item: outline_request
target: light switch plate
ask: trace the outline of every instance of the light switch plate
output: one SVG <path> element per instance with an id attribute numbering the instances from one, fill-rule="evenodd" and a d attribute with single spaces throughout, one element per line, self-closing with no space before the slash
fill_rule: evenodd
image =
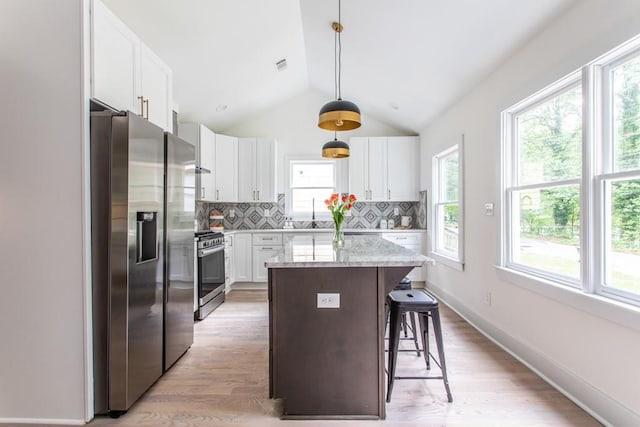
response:
<path id="1" fill-rule="evenodd" d="M 492 203 L 485 203 L 484 208 L 486 217 L 487 216 L 493 216 L 494 214 L 494 204 Z"/>
<path id="2" fill-rule="evenodd" d="M 317 293 L 317 308 L 340 308 L 340 293 Z"/>

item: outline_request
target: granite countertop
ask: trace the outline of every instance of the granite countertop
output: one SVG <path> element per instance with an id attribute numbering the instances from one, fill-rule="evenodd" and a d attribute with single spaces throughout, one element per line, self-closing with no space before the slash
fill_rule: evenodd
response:
<path id="1" fill-rule="evenodd" d="M 344 247 L 334 248 L 332 242 L 327 240 L 318 241 L 308 236 L 295 236 L 288 241 L 284 243 L 282 251 L 265 262 L 266 268 L 293 268 L 316 267 L 386 267 L 419 266 L 435 263 L 433 259 L 388 241 L 378 236 L 366 235 L 346 235 Z"/>
<path id="2" fill-rule="evenodd" d="M 243 230 L 235 229 L 227 229 L 223 231 L 225 234 L 248 233 L 323 233 L 334 233 L 334 228 L 318 228 L 314 229 L 308 228 L 299 228 L 287 229 L 281 228 L 283 229 L 247 229 Z M 371 233 L 383 233 L 390 232 L 397 233 L 395 232 L 406 233 L 410 232 L 419 233 L 424 233 L 428 230 L 415 228 L 405 229 L 383 229 L 375 228 L 373 229 L 343 229 L 345 234 L 354 234 L 358 233 L 362 234 Z"/>

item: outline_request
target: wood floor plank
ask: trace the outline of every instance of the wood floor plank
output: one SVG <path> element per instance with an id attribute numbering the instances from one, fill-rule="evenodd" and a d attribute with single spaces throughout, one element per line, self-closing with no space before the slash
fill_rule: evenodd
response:
<path id="1" fill-rule="evenodd" d="M 391 403 L 387 404 L 387 419 L 383 421 L 310 421 L 280 420 L 281 403 L 268 398 L 268 308 L 266 291 L 243 291 L 231 291 L 223 305 L 204 320 L 195 325 L 195 344 L 176 365 L 152 387 L 150 391 L 121 418 L 98 417 L 90 425 L 129 426 L 256 426 L 321 427 L 329 426 L 368 427 L 381 425 L 402 426 L 599 426 L 598 422 L 520 363 L 476 331 L 457 315 L 445 307 L 441 308 L 447 366 L 454 403 L 448 403 L 442 382 L 437 380 L 414 380 L 396 381 Z M 424 360 L 413 353 L 400 353 L 398 374 L 405 372 L 424 372 Z M 432 370 L 435 375 L 439 371 L 435 365 Z M 411 342 L 403 342 L 404 346 L 411 346 Z"/>

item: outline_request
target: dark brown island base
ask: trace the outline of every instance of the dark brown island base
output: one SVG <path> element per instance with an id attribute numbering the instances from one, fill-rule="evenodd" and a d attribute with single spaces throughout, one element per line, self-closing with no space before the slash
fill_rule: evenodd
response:
<path id="1" fill-rule="evenodd" d="M 269 270 L 270 362 L 270 398 L 283 399 L 283 419 L 385 419 L 385 390 L 384 315 L 385 297 L 413 267 L 434 262 L 431 259 L 376 236 L 346 236 L 345 247 L 335 248 L 330 241 L 315 241 L 312 237 L 296 236 L 284 245 L 282 253 L 264 263 Z"/>

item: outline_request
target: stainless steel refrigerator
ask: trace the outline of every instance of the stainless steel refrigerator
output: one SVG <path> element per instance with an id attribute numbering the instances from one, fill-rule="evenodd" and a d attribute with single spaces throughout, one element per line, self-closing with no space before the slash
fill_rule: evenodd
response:
<path id="1" fill-rule="evenodd" d="M 180 193 L 175 188 L 180 179 L 171 178 L 164 182 L 168 172 L 183 169 L 189 174 L 189 160 L 180 157 L 180 164 L 174 166 L 165 161 L 170 157 L 175 158 L 175 150 L 167 148 L 164 130 L 129 112 L 97 111 L 91 113 L 91 189 L 92 211 L 92 282 L 93 296 L 95 413 L 117 416 L 123 413 L 159 379 L 165 367 L 165 349 L 170 349 L 171 363 L 175 362 L 178 341 L 182 347 L 181 354 L 192 344 L 184 337 L 193 326 L 192 316 L 188 324 L 180 324 L 182 317 L 175 314 L 173 289 L 181 287 L 171 279 L 172 263 L 165 263 L 165 259 L 180 259 L 170 252 L 166 255 L 165 249 L 174 245 L 174 232 L 166 229 L 191 214 L 191 230 L 193 230 L 193 207 L 183 201 L 183 210 L 176 214 L 174 202 L 168 203 L 170 214 L 166 215 L 167 198 L 164 194 L 168 188 L 174 187 L 174 195 Z M 184 277 L 190 275 L 193 284 L 193 272 L 188 270 L 181 273 Z M 189 297 L 189 316 L 193 297 L 193 285 Z M 189 261 L 181 261 L 193 266 L 192 249 Z M 191 161 L 195 164 L 195 152 Z"/>

